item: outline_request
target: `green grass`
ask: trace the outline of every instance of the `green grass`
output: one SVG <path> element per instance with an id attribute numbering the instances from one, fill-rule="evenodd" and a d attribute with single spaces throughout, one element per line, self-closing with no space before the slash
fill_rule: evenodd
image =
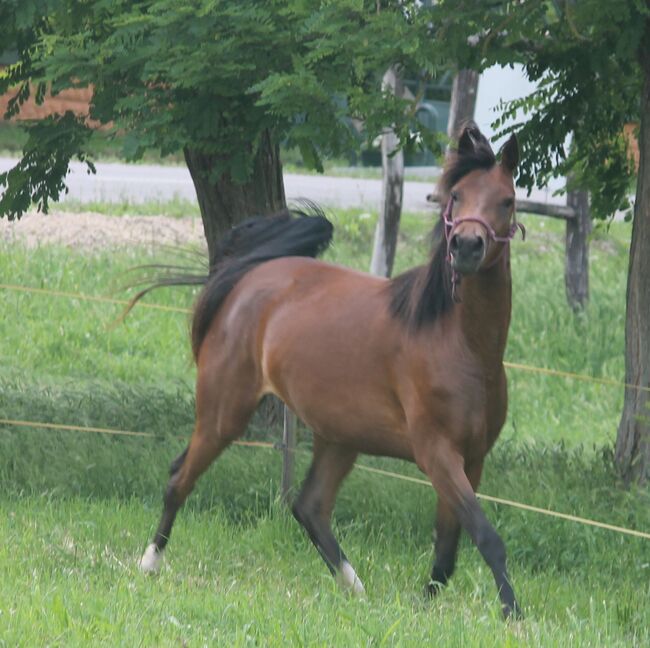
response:
<path id="1" fill-rule="evenodd" d="M 138 308 L 121 324 L 113 325 L 121 307 L 0 290 L 0 417 L 119 428 L 155 433 L 158 439 L 128 438 L 24 428 L 0 428 L 0 646 L 201 645 L 443 646 L 641 646 L 650 643 L 650 542 L 489 504 L 484 507 L 506 542 L 513 581 L 528 618 L 511 626 L 502 623 L 492 579 L 474 548 L 464 539 L 458 569 L 450 587 L 433 603 L 421 596 L 431 562 L 431 530 L 436 500 L 429 489 L 356 470 L 345 483 L 336 508 L 337 535 L 369 591 L 365 602 L 341 596 L 315 551 L 278 501 L 279 452 L 233 447 L 202 479 L 179 518 L 163 571 L 158 578 L 143 578 L 135 565 L 156 524 L 169 460 L 182 449 L 192 425 L 194 371 L 187 341 L 187 316 Z M 622 398 L 622 390 L 509 370 L 510 407 L 507 425 L 487 463 L 481 492 L 645 530 L 650 529 L 650 492 L 622 489 L 612 467 L 612 450 Z M 513 243 L 514 308 L 507 359 L 621 380 L 623 373 L 623 317 L 629 226 L 616 224 L 592 240 L 591 304 L 583 316 L 575 317 L 566 305 L 563 284 L 563 241 L 560 223 L 529 217 L 530 241 Z M 117 289 L 127 268 L 154 260 L 147 249 L 109 250 L 95 253 L 45 246 L 32 250 L 0 244 L 0 281 L 93 294 L 125 295 Z M 334 213 L 337 235 L 328 259 L 361 268 L 368 267 L 374 218 L 351 211 Z M 426 258 L 429 223 L 421 216 L 405 215 L 398 255 L 398 272 Z M 192 290 L 162 290 L 150 301 L 184 307 L 193 302 Z M 363 458 L 359 462 L 418 476 L 416 469 L 399 461 Z M 278 430 L 263 430 L 258 419 L 248 433 L 251 438 L 277 440 Z M 306 455 L 298 455 L 298 473 L 306 469 Z M 309 435 L 302 430 L 300 447 L 309 446 Z M 169 251 L 161 250 L 158 260 L 171 260 Z"/>

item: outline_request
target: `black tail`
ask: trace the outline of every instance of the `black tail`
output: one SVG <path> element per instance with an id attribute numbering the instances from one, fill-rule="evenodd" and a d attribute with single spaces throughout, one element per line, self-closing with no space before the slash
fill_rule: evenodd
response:
<path id="1" fill-rule="evenodd" d="M 194 308 L 191 339 L 194 358 L 198 358 L 199 350 L 212 321 L 223 302 L 238 281 L 248 272 L 258 265 L 273 259 L 288 256 L 315 257 L 325 251 L 331 241 L 333 228 L 319 207 L 311 203 L 306 203 L 306 208 L 301 210 L 284 210 L 272 216 L 251 218 L 232 228 L 219 243 L 215 257 L 215 262 L 208 275 L 178 274 L 162 277 L 153 284 L 139 293 L 131 302 L 131 307 L 142 297 L 155 288 L 164 286 L 205 284 Z"/>

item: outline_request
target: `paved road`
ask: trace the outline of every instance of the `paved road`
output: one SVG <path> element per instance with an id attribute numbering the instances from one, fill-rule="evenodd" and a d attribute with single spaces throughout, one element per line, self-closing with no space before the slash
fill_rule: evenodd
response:
<path id="1" fill-rule="evenodd" d="M 88 174 L 85 165 L 73 162 L 68 177 L 69 192 L 65 198 L 85 202 L 95 201 L 110 202 L 128 201 L 135 203 L 153 200 L 166 201 L 175 197 L 196 201 L 193 183 L 186 167 L 114 163 L 97 163 L 97 175 Z M 288 199 L 307 198 L 325 206 L 336 207 L 359 207 L 375 210 L 379 207 L 381 192 L 381 181 L 377 179 L 366 179 L 312 175 L 285 174 L 285 188 Z M 426 201 L 426 195 L 433 190 L 433 182 L 405 182 L 404 193 L 404 210 L 414 212 L 431 211 L 431 206 Z M 545 202 L 564 202 L 564 198 L 553 198 L 550 191 L 535 191 L 530 198 Z M 9 158 L 0 158 L 0 172 L 7 170 L 16 164 L 17 160 Z M 525 192 L 521 192 L 521 197 L 526 196 Z"/>

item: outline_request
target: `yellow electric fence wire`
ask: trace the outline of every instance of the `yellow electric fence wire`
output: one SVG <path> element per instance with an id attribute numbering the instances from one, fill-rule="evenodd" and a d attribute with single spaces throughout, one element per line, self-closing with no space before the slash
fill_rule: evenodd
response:
<path id="1" fill-rule="evenodd" d="M 610 386 L 622 387 L 646 392 L 650 392 L 650 387 L 646 387 L 618 381 L 613 379 L 605 378 L 598 378 L 591 376 L 565 371 L 503 361 L 503 365 L 507 368 L 519 370 L 546 375 L 561 377 Z"/>
<path id="2" fill-rule="evenodd" d="M 646 539 L 650 539 L 650 533 L 640 531 L 617 526 L 581 517 L 529 505 L 514 501 L 478 493 L 476 494 L 479 499 L 495 503 L 570 521 L 577 523 Z M 51 429 L 100 433 L 121 436 L 136 436 L 156 438 L 165 438 L 151 433 L 139 432 L 93 427 L 45 423 L 7 419 L 0 419 L 0 425 Z M 428 481 L 356 463 L 356 467 L 362 470 L 384 476 L 430 487 L 431 485 Z M 270 449 L 277 449 L 276 445 L 271 443 L 250 441 L 234 441 L 237 445 Z"/>
<path id="3" fill-rule="evenodd" d="M 169 438 L 163 436 L 145 432 L 140 432 L 108 428 L 49 423 L 7 419 L 0 418 L 0 425 L 16 427 L 23 427 L 40 428 L 67 431 L 73 431 L 89 433 L 99 433 L 117 436 L 140 437 L 159 439 L 164 439 Z M 234 441 L 236 445 L 251 447 L 274 448 L 273 444 L 263 442 L 247 441 Z M 176 438 L 185 440 L 185 437 L 174 437 Z"/>
<path id="4" fill-rule="evenodd" d="M 572 515 L 533 506 L 514 501 L 478 493 L 476 493 L 477 498 L 487 501 L 563 519 L 586 525 L 630 535 L 646 539 L 650 539 L 650 533 L 640 531 L 617 526 Z M 423 485 L 431 486 L 430 482 L 420 479 L 367 466 L 357 464 L 356 467 L 366 471 Z"/>
<path id="5" fill-rule="evenodd" d="M 578 380 L 591 383 L 625 388 L 650 393 L 650 387 L 641 386 L 606 378 L 599 378 L 577 373 L 510 362 L 503 362 L 504 366 L 507 368 L 546 375 Z M 117 304 L 126 306 L 130 305 L 130 300 L 123 300 L 99 296 L 94 296 L 71 292 L 54 290 L 10 284 L 0 284 L 0 289 L 10 290 L 63 297 L 89 301 Z M 163 305 L 154 303 L 138 302 L 139 307 L 182 313 L 191 313 L 191 309 Z"/>
<path id="6" fill-rule="evenodd" d="M 98 433 L 121 436 L 138 437 L 155 437 L 156 435 L 144 432 L 138 432 L 97 427 L 81 426 L 61 424 L 47 423 L 7 419 L 0 419 L 0 425 L 4 425 L 20 427 L 31 427 L 58 430 L 72 431 L 94 433 Z"/>
<path id="7" fill-rule="evenodd" d="M 0 284 L 0 289 L 48 295 L 88 301 L 114 304 L 128 306 L 131 302 L 128 300 L 124 300 L 100 296 L 87 295 L 73 292 L 53 290 L 33 287 L 10 284 Z M 138 302 L 139 307 L 171 312 L 188 313 L 192 312 L 190 309 L 145 302 Z"/>

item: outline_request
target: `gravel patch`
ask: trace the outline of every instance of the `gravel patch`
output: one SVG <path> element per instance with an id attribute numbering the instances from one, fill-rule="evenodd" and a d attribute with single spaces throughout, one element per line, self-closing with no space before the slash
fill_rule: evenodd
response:
<path id="1" fill-rule="evenodd" d="M 97 250 L 109 247 L 129 247 L 136 246 L 154 249 L 164 246 L 173 246 L 205 248 L 205 240 L 201 220 L 197 218 L 173 218 L 162 216 L 108 216 L 91 212 L 74 213 L 53 211 L 46 215 L 34 212 L 27 213 L 18 221 L 10 222 L 4 218 L 0 218 L 0 241 L 9 244 L 20 243 L 30 248 L 48 244 L 54 244 L 76 249 Z"/>

